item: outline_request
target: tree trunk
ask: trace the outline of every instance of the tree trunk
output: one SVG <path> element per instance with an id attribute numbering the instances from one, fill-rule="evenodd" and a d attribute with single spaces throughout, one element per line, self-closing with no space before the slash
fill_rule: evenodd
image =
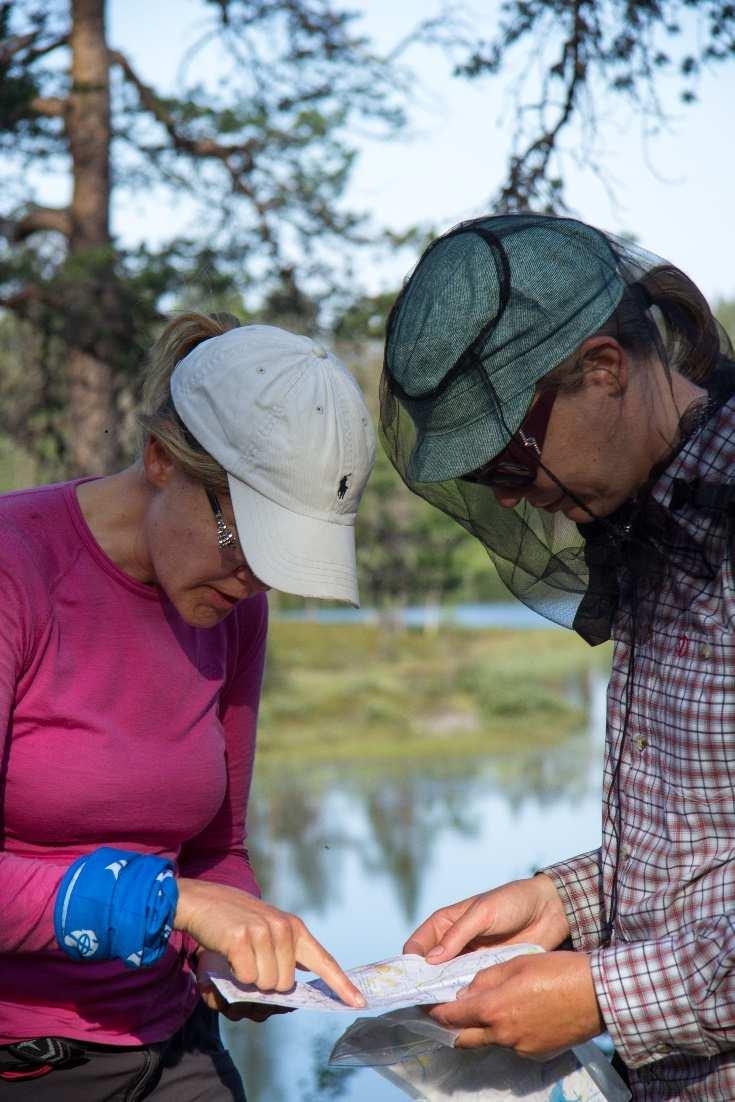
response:
<path id="1" fill-rule="evenodd" d="M 105 0 L 72 0 L 71 67 L 72 82 L 66 124 L 72 163 L 73 189 L 70 211 L 71 227 L 69 242 L 70 259 L 76 270 L 75 295 L 86 298 L 86 310 L 95 305 L 103 319 L 106 311 L 113 307 L 114 287 L 111 275 L 112 244 L 109 229 L 110 183 L 110 101 L 108 49 L 105 34 Z M 111 365 L 80 349 L 71 347 L 69 361 L 70 473 L 109 473 L 113 468 L 117 452 L 117 436 Z"/>

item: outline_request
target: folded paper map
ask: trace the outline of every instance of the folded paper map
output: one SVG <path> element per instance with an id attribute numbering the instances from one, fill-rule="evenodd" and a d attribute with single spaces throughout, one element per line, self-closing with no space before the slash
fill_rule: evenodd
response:
<path id="1" fill-rule="evenodd" d="M 477 972 L 520 955 L 544 951 L 539 946 L 526 944 L 515 944 L 482 949 L 461 955 L 445 963 L 432 965 L 419 955 L 406 954 L 376 963 L 364 965 L 348 970 L 347 975 L 365 997 L 368 1009 L 397 1009 L 401 1007 L 452 1001 L 459 990 L 471 982 Z M 356 1009 L 344 1003 L 321 978 L 298 983 L 287 993 L 261 991 L 253 985 L 239 984 L 232 976 L 211 971 L 211 979 L 228 1002 L 251 1002 L 292 1008 L 356 1013 Z"/>

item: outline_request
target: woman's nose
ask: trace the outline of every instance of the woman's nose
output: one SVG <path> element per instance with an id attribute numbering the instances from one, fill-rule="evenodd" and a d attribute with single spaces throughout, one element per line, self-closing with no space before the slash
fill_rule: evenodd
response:
<path id="1" fill-rule="evenodd" d="M 255 575 L 247 564 L 243 563 L 236 568 L 233 573 L 236 578 L 246 589 L 247 596 L 251 596 L 259 592 L 265 592 L 269 591 L 271 587 L 263 582 Z"/>

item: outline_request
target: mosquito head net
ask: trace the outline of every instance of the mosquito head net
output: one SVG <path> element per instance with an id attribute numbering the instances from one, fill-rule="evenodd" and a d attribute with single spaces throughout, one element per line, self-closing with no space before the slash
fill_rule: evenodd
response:
<path id="1" fill-rule="evenodd" d="M 674 370 L 703 385 L 729 347 L 700 292 L 681 271 L 633 245 L 573 219 L 523 213 L 483 217 L 461 224 L 429 245 L 405 284 L 389 316 L 381 391 L 381 436 L 388 455 L 407 485 L 482 541 L 511 592 L 552 621 L 572 627 L 592 643 L 607 638 L 615 596 L 610 591 L 607 564 L 631 530 L 627 513 L 600 518 L 589 510 L 589 523 L 578 525 L 560 512 L 543 512 L 522 498 L 514 508 L 502 508 L 490 487 L 463 479 L 505 450 L 524 420 L 536 393 L 562 384 L 554 381 L 585 339 L 600 332 L 612 335 L 637 363 L 660 362 L 669 380 Z M 680 433 L 671 442 L 672 455 L 684 437 Z M 542 462 L 544 471 L 573 496 Z"/>

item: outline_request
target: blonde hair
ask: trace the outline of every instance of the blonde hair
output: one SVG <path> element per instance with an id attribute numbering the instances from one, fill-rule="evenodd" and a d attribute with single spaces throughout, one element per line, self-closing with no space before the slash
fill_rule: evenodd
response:
<path id="1" fill-rule="evenodd" d="M 160 441 L 185 474 L 216 492 L 228 493 L 227 475 L 223 467 L 201 447 L 180 419 L 173 404 L 170 385 L 172 373 L 177 364 L 200 343 L 240 326 L 241 322 L 235 315 L 223 312 L 208 314 L 187 311 L 170 321 L 153 347 L 143 387 L 141 406 L 136 418 L 138 425 L 141 449 L 149 436 L 154 436 Z"/>

